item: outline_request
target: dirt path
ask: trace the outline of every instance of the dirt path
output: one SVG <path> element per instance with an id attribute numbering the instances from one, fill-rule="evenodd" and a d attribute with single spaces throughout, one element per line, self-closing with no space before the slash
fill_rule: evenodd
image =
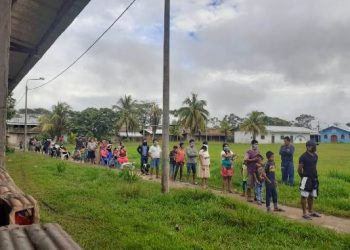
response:
<path id="1" fill-rule="evenodd" d="M 300 216 L 302 216 L 302 212 L 300 208 L 297 208 L 281 205 L 278 206 L 286 212 L 273 212 L 275 215 L 280 216 L 296 221 L 304 223 L 308 223 L 324 227 L 330 229 L 334 230 L 341 233 L 350 233 L 350 219 L 321 214 L 321 218 L 314 218 L 311 220 L 307 221 Z M 206 189 L 217 195 L 232 198 L 238 201 L 246 203 L 251 206 L 261 210 L 266 211 L 265 205 L 261 206 L 255 204 L 246 202 L 246 198 L 242 197 L 238 194 L 235 193 L 231 194 L 223 194 L 221 191 L 213 189 Z M 188 188 L 193 189 L 204 190 L 199 186 L 184 182 L 170 182 L 170 188 Z M 156 179 L 150 180 L 149 176 L 142 176 L 143 180 L 156 182 L 160 183 L 160 179 Z"/>

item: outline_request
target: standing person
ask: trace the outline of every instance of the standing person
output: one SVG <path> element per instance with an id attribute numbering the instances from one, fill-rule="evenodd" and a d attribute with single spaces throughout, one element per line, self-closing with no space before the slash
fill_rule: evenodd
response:
<path id="1" fill-rule="evenodd" d="M 95 164 L 96 153 L 97 145 L 96 141 L 92 138 L 92 139 L 90 138 L 87 145 L 88 154 L 87 157 L 88 162 L 92 163 L 90 164 Z"/>
<path id="2" fill-rule="evenodd" d="M 80 150 L 82 148 L 83 144 L 83 139 L 81 135 L 79 135 L 77 139 L 76 137 L 76 145 L 75 149 L 78 150 Z"/>
<path id="3" fill-rule="evenodd" d="M 182 141 L 179 145 L 179 147 L 176 152 L 176 156 L 175 159 L 176 163 L 176 167 L 174 175 L 174 181 L 176 181 L 176 179 L 178 171 L 180 171 L 180 182 L 182 181 L 183 169 L 184 164 L 185 160 L 185 153 L 184 144 Z"/>
<path id="4" fill-rule="evenodd" d="M 187 171 L 187 181 L 189 181 L 189 178 L 192 173 L 193 184 L 197 184 L 195 183 L 196 173 L 196 169 L 198 153 L 197 149 L 195 147 L 195 143 L 194 139 L 190 139 L 189 144 L 189 146 L 186 150 L 186 157 L 187 163 L 186 161 Z"/>
<path id="5" fill-rule="evenodd" d="M 175 145 L 173 148 L 174 149 L 170 151 L 169 156 L 169 168 L 170 166 L 169 172 L 170 180 L 174 180 L 174 176 L 176 168 L 176 157 L 178 146 Z"/>
<path id="6" fill-rule="evenodd" d="M 293 145 L 292 146 L 291 141 L 289 137 L 285 137 L 284 139 L 284 143 L 280 148 L 281 161 L 282 161 L 281 165 L 282 175 L 282 183 L 292 185 L 290 186 L 294 185 L 294 168 L 293 157 L 295 149 Z"/>
<path id="7" fill-rule="evenodd" d="M 265 168 L 264 170 L 263 156 L 259 154 L 257 157 L 258 157 L 258 161 L 256 164 L 255 181 L 255 198 L 258 205 L 262 205 L 263 202 L 262 197 L 263 199 L 262 194 L 263 188 L 265 181 L 268 181 L 266 177 Z"/>
<path id="8" fill-rule="evenodd" d="M 221 161 L 222 165 L 221 174 L 223 178 L 223 192 L 226 193 L 226 189 L 229 193 L 232 193 L 231 184 L 231 182 L 233 174 L 233 161 L 235 156 L 236 156 L 229 148 L 228 142 L 223 144 L 223 149 L 221 152 Z"/>
<path id="9" fill-rule="evenodd" d="M 283 212 L 283 210 L 278 207 L 278 203 L 277 197 L 278 197 L 276 188 L 277 184 L 275 176 L 276 167 L 275 166 L 274 157 L 274 153 L 270 151 L 269 150 L 266 154 L 267 161 L 264 167 L 265 169 L 266 177 L 267 177 L 265 182 L 266 190 L 266 206 L 267 212 L 271 211 L 270 205 L 271 199 L 272 199 L 274 207 L 274 211 L 279 212 Z"/>
<path id="10" fill-rule="evenodd" d="M 158 140 L 156 139 L 153 140 L 153 144 L 150 148 L 149 151 L 149 155 L 151 158 L 151 171 L 150 176 L 151 174 L 151 179 L 152 179 L 154 167 L 156 170 L 156 177 L 158 180 L 159 176 L 159 168 L 160 162 L 161 148 L 158 143 Z"/>
<path id="11" fill-rule="evenodd" d="M 148 174 L 148 164 L 149 146 L 147 144 L 147 139 L 144 138 L 141 145 L 138 146 L 137 151 L 140 155 L 141 160 L 141 164 L 140 166 L 142 175 L 143 174 Z"/>
<path id="12" fill-rule="evenodd" d="M 308 141 L 306 144 L 306 152 L 300 156 L 299 161 L 298 173 L 301 179 L 301 183 L 300 187 L 301 193 L 301 203 L 303 214 L 304 219 L 310 220 L 314 217 L 320 217 L 320 215 L 313 210 L 313 202 L 314 198 L 317 198 L 318 194 L 318 190 L 319 186 L 317 168 L 318 156 L 316 153 L 316 143 L 313 141 Z M 308 215 L 306 207 L 308 204 L 308 210 L 309 214 Z"/>
<path id="13" fill-rule="evenodd" d="M 201 183 L 202 187 L 207 188 L 208 188 L 208 184 L 207 183 L 209 177 L 210 179 L 210 157 L 207 144 L 206 146 L 204 143 L 200 151 L 199 152 L 199 166 L 198 177 L 202 179 Z"/>
<path id="14" fill-rule="evenodd" d="M 19 147 L 20 151 L 23 151 L 23 141 L 21 140 L 19 144 Z"/>
<path id="15" fill-rule="evenodd" d="M 243 163 L 241 168 L 242 182 L 242 192 L 241 196 L 244 197 L 246 196 L 247 188 L 248 173 L 246 164 L 244 163 Z"/>
<path id="16" fill-rule="evenodd" d="M 247 189 L 247 201 L 249 202 L 253 202 L 252 197 L 252 193 L 251 193 L 255 188 L 255 182 L 256 182 L 255 178 L 256 164 L 258 161 L 258 156 L 260 153 L 258 149 L 258 141 L 256 140 L 252 140 L 251 143 L 251 149 L 246 152 L 244 160 L 246 165 L 247 165 L 248 174 Z"/>

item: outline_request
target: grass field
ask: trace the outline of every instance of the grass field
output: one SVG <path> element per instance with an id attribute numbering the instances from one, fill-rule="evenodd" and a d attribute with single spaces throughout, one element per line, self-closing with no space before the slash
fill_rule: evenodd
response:
<path id="1" fill-rule="evenodd" d="M 60 223 L 71 236 L 85 249 L 220 249 L 348 249 L 350 245 L 350 236 L 341 235 L 329 230 L 319 228 L 306 224 L 295 223 L 260 211 L 229 199 L 216 196 L 212 193 L 189 190 L 172 190 L 170 194 L 162 195 L 158 184 L 141 181 L 130 182 L 114 171 L 107 169 L 85 167 L 84 165 L 67 162 L 62 167 L 61 161 L 32 153 L 15 153 L 7 155 L 7 167 L 11 175 L 19 187 L 25 192 L 34 196 L 39 202 L 41 210 L 41 219 L 42 223 L 51 222 Z M 213 166 L 213 175 L 218 171 Z M 213 177 L 213 186 L 217 181 Z M 174 227 L 179 224 L 179 231 Z M 211 149 L 216 150 L 213 145 Z"/>
<path id="2" fill-rule="evenodd" d="M 346 217 L 350 217 L 350 204 L 349 200 L 350 196 L 350 144 L 322 144 L 318 146 L 319 163 L 318 169 L 320 184 L 320 196 L 315 203 L 315 207 L 318 211 L 329 214 Z M 290 187 L 283 185 L 279 185 L 278 189 L 279 193 L 279 202 L 290 206 L 299 207 L 299 177 L 297 174 L 298 158 L 305 150 L 305 144 L 295 144 L 296 151 L 294 159 L 295 167 L 295 180 L 296 186 Z M 209 149 L 212 164 L 211 167 L 211 177 L 209 181 L 209 186 L 221 189 L 222 181 L 220 174 L 220 155 L 222 144 L 217 142 L 210 142 Z M 238 144 L 231 144 L 231 150 L 238 154 L 238 158 L 235 164 L 235 174 L 233 180 L 235 190 L 241 191 L 240 186 L 241 181 L 240 168 L 243 160 L 244 154 L 248 149 L 250 145 Z M 278 154 L 279 148 L 278 144 L 265 145 L 261 144 L 259 147 L 263 157 L 268 150 L 272 151 L 276 154 L 277 174 L 277 179 L 281 180 L 280 158 Z M 139 164 L 139 156 L 136 150 L 138 143 L 125 143 L 128 153 L 129 159 Z M 197 150 L 201 144 L 197 142 Z M 171 147 L 177 143 L 170 143 Z"/>

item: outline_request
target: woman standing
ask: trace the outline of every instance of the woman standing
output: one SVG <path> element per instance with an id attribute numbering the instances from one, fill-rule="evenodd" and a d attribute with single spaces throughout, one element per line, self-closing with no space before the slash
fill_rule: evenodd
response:
<path id="1" fill-rule="evenodd" d="M 200 151 L 199 152 L 199 162 L 200 164 L 198 173 L 198 177 L 202 179 L 202 181 L 201 183 L 202 187 L 207 188 L 208 186 L 207 182 L 210 177 L 210 157 L 207 145 L 203 145 Z"/>
<path id="2" fill-rule="evenodd" d="M 225 194 L 226 190 L 230 193 L 232 193 L 231 184 L 231 182 L 233 174 L 233 162 L 234 158 L 236 155 L 229 149 L 229 145 L 226 143 L 223 144 L 223 149 L 221 153 L 222 167 L 221 174 L 223 178 L 223 191 Z"/>

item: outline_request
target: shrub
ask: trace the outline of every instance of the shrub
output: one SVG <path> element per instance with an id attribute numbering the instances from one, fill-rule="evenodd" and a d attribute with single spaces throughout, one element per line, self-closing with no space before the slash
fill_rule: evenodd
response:
<path id="1" fill-rule="evenodd" d="M 66 163 L 64 162 L 60 162 L 56 164 L 57 171 L 59 174 L 63 174 L 65 172 L 66 168 Z"/>
<path id="2" fill-rule="evenodd" d="M 6 153 L 14 153 L 15 152 L 15 148 L 9 147 L 7 144 L 6 147 Z"/>

